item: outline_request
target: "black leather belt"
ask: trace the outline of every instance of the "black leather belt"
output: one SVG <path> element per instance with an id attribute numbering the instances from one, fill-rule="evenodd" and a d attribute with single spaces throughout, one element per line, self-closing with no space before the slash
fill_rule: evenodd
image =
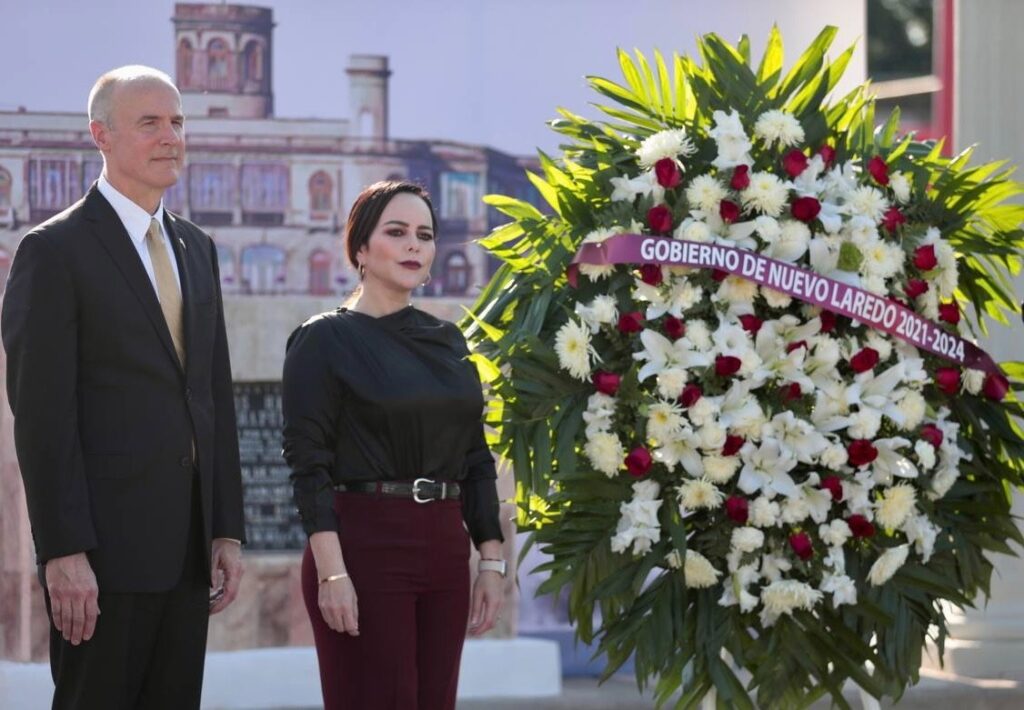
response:
<path id="1" fill-rule="evenodd" d="M 386 481 L 354 482 L 336 485 L 335 489 L 340 492 L 373 493 L 383 495 L 411 498 L 418 503 L 426 503 L 437 500 L 456 500 L 460 498 L 461 489 L 458 483 L 447 481 L 434 481 L 423 477 L 411 482 L 405 481 Z"/>

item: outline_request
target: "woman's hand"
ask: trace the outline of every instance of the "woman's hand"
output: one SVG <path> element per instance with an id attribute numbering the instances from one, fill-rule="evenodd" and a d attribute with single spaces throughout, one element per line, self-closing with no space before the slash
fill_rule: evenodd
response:
<path id="1" fill-rule="evenodd" d="M 469 632 L 471 636 L 478 636 L 494 628 L 504 603 L 504 579 L 499 573 L 492 571 L 480 571 L 477 576 L 473 586 L 472 595 Z"/>
<path id="2" fill-rule="evenodd" d="M 318 600 L 318 606 L 327 625 L 336 632 L 349 634 L 355 636 L 359 636 L 358 621 L 358 607 L 357 596 L 351 578 L 347 576 L 342 578 L 324 582 L 319 585 Z"/>

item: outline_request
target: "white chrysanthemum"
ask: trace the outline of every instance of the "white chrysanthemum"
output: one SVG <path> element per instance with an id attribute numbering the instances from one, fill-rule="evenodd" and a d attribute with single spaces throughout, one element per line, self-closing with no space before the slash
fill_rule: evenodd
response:
<path id="1" fill-rule="evenodd" d="M 734 109 L 728 114 L 720 110 L 713 113 L 714 126 L 708 132 L 709 136 L 717 143 L 717 155 L 713 162 L 714 166 L 720 170 L 741 165 L 749 165 L 753 162 L 749 152 L 752 145 L 742 125 L 738 111 Z"/>
<path id="2" fill-rule="evenodd" d="M 591 373 L 591 360 L 598 358 L 591 344 L 589 328 L 577 321 L 570 319 L 557 332 L 555 340 L 555 348 L 561 368 L 567 370 L 572 377 L 581 380 L 587 380 Z"/>
<path id="3" fill-rule="evenodd" d="M 865 409 L 852 414 L 849 418 L 850 423 L 847 429 L 848 435 L 854 439 L 874 439 L 881 425 L 882 420 L 882 416 L 879 411 L 872 409 Z"/>
<path id="4" fill-rule="evenodd" d="M 978 394 L 982 388 L 987 374 L 983 371 L 971 368 L 966 368 L 963 373 L 962 384 L 963 390 L 971 394 Z"/>
<path id="5" fill-rule="evenodd" d="M 892 577 L 905 562 L 909 551 L 908 543 L 886 550 L 875 562 L 870 569 L 868 575 L 868 581 L 874 586 L 879 586 L 889 581 Z"/>
<path id="6" fill-rule="evenodd" d="M 865 216 L 876 222 L 880 221 L 890 205 L 882 192 L 870 186 L 860 186 L 847 196 L 847 200 L 844 206 L 844 211 L 855 216 Z"/>
<path id="7" fill-rule="evenodd" d="M 818 531 L 823 542 L 830 547 L 840 547 L 848 541 L 852 534 L 849 525 L 843 519 L 834 519 L 828 523 L 820 525 Z"/>
<path id="8" fill-rule="evenodd" d="M 728 191 L 720 181 L 711 175 L 706 174 L 695 177 L 685 191 L 686 197 L 691 207 L 699 209 L 706 213 L 718 213 L 720 202 L 728 196 Z"/>
<path id="9" fill-rule="evenodd" d="M 719 507 L 724 499 L 724 494 L 706 478 L 687 481 L 678 487 L 678 495 L 681 513 L 703 509 L 713 509 Z"/>
<path id="10" fill-rule="evenodd" d="M 681 155 L 686 156 L 692 155 L 695 151 L 692 141 L 687 137 L 685 129 L 673 129 L 658 132 L 644 139 L 636 152 L 640 165 L 645 168 L 652 168 L 660 160 L 664 158 L 670 158 L 674 159 Z"/>
<path id="11" fill-rule="evenodd" d="M 683 566 L 682 559 L 678 551 L 674 549 L 668 553 L 665 558 L 666 562 L 671 569 L 679 570 Z"/>
<path id="12" fill-rule="evenodd" d="M 703 460 L 705 477 L 713 483 L 722 484 L 727 482 L 732 479 L 739 467 L 740 461 L 738 457 L 734 456 L 706 455 Z"/>
<path id="13" fill-rule="evenodd" d="M 741 199 L 745 208 L 754 209 L 765 215 L 776 217 L 780 215 L 787 204 L 789 195 L 789 185 L 772 173 L 762 172 L 755 172 L 750 177 L 750 185 L 741 192 Z"/>
<path id="14" fill-rule="evenodd" d="M 748 514 L 748 520 L 749 524 L 759 528 L 765 528 L 779 525 L 781 521 L 780 516 L 780 507 L 777 503 L 761 495 L 749 505 Z"/>
<path id="15" fill-rule="evenodd" d="M 745 552 L 751 552 L 758 549 L 763 546 L 765 537 L 762 531 L 754 527 L 744 526 L 733 530 L 731 538 L 731 546 L 735 549 Z"/>
<path id="16" fill-rule="evenodd" d="M 899 412 L 903 418 L 903 428 L 906 430 L 916 429 L 925 416 L 927 403 L 924 397 L 918 392 L 912 390 L 907 392 L 901 400 L 896 405 Z"/>
<path id="17" fill-rule="evenodd" d="M 767 111 L 761 114 L 756 121 L 754 129 L 755 135 L 762 139 L 770 148 L 776 141 L 783 147 L 793 147 L 803 142 L 805 137 L 804 130 L 798 120 L 790 113 L 778 109 Z"/>
<path id="18" fill-rule="evenodd" d="M 584 452 L 588 459 L 597 471 L 605 474 L 609 477 L 614 477 L 623 465 L 625 457 L 625 449 L 618 437 L 614 434 L 609 432 L 597 432 L 588 439 L 584 447 Z"/>
<path id="19" fill-rule="evenodd" d="M 889 177 L 889 186 L 893 191 L 898 202 L 905 205 L 910 199 L 911 185 L 907 176 L 901 172 L 894 172 Z"/>
<path id="20" fill-rule="evenodd" d="M 844 446 L 837 444 L 833 444 L 826 448 L 822 453 L 820 459 L 821 465 L 830 470 L 840 470 L 848 462 L 848 452 Z"/>
<path id="21" fill-rule="evenodd" d="M 708 224 L 700 220 L 689 217 L 682 221 L 673 233 L 673 237 L 678 240 L 686 240 L 700 243 L 712 241 L 714 236 L 712 231 Z"/>
<path id="22" fill-rule="evenodd" d="M 685 338 L 691 344 L 693 349 L 699 351 L 709 350 L 712 345 L 711 338 L 711 334 L 706 323 L 702 320 L 687 321 L 687 326 Z"/>
<path id="23" fill-rule="evenodd" d="M 865 335 L 863 345 L 874 349 L 879 355 L 880 364 L 888 360 L 892 353 L 892 341 L 887 336 L 870 329 Z"/>
<path id="24" fill-rule="evenodd" d="M 722 280 L 715 295 L 715 300 L 731 304 L 752 304 L 758 292 L 758 287 L 756 283 L 750 280 L 734 275 L 730 275 Z"/>
<path id="25" fill-rule="evenodd" d="M 935 448 L 927 441 L 920 439 L 915 442 L 915 452 L 917 456 L 918 462 L 923 470 L 930 470 L 936 465 L 936 455 Z"/>
<path id="26" fill-rule="evenodd" d="M 727 434 L 726 429 L 718 423 L 713 421 L 702 425 L 697 432 L 700 448 L 706 451 L 718 451 L 725 445 Z"/>
<path id="27" fill-rule="evenodd" d="M 793 579 L 774 581 L 761 590 L 761 598 L 764 608 L 761 614 L 761 620 L 766 626 L 770 626 L 783 614 L 791 615 L 794 610 L 801 609 L 809 611 L 823 598 L 822 592 L 814 589 L 808 584 Z"/>
<path id="28" fill-rule="evenodd" d="M 810 516 L 810 507 L 807 499 L 802 494 L 785 499 L 782 504 L 781 518 L 783 522 L 792 525 L 800 524 Z"/>
<path id="29" fill-rule="evenodd" d="M 660 442 L 666 442 L 681 432 L 684 423 L 682 407 L 673 402 L 663 401 L 651 405 L 648 410 L 647 435 Z"/>
<path id="30" fill-rule="evenodd" d="M 688 373 L 685 369 L 671 367 L 660 371 L 657 375 L 657 384 L 658 394 L 663 398 L 669 400 L 674 400 L 678 398 L 689 378 Z"/>
<path id="31" fill-rule="evenodd" d="M 913 512 L 916 501 L 916 492 L 913 486 L 907 483 L 901 483 L 885 490 L 881 498 L 876 504 L 876 520 L 887 529 L 896 529 L 903 525 L 909 515 Z"/>
<path id="32" fill-rule="evenodd" d="M 615 322 L 618 317 L 618 311 L 615 298 L 608 295 L 598 295 L 589 306 L 597 323 L 608 324 Z"/>
<path id="33" fill-rule="evenodd" d="M 882 279 L 889 278 L 903 271 L 905 257 L 905 253 L 899 245 L 878 240 L 862 250 L 863 259 L 860 269 L 861 273 Z"/>
<path id="34" fill-rule="evenodd" d="M 844 604 L 855 605 L 857 602 L 857 593 L 854 581 L 849 577 L 843 574 L 831 575 L 824 575 L 820 591 L 832 594 L 833 603 L 836 608 Z"/>
<path id="35" fill-rule="evenodd" d="M 686 550 L 684 569 L 684 577 L 686 588 L 704 588 L 712 586 L 717 583 L 720 573 L 705 556 L 693 550 Z"/>
<path id="36" fill-rule="evenodd" d="M 765 287 L 761 287 L 760 292 L 766 303 L 771 308 L 776 308 L 781 309 L 786 308 L 792 303 L 792 298 L 788 295 L 780 291 Z"/>
<path id="37" fill-rule="evenodd" d="M 589 264 L 578 264 L 579 272 L 585 275 L 589 278 L 594 281 L 609 277 L 614 271 L 616 265 L 610 264 L 601 265 Z M 582 241 L 583 244 L 592 243 L 600 243 L 613 236 L 621 232 L 621 230 L 615 229 L 597 229 L 587 234 Z"/>
<path id="38" fill-rule="evenodd" d="M 687 410 L 687 416 L 694 425 L 701 427 L 713 422 L 717 419 L 720 409 L 718 404 L 714 399 L 707 397 L 703 397 Z"/>

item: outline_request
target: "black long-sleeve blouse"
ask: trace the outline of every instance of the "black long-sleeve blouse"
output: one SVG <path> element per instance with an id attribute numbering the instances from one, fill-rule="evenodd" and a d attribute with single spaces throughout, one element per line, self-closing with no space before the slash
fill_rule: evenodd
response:
<path id="1" fill-rule="evenodd" d="M 379 318 L 342 308 L 315 316 L 298 328 L 289 338 L 283 376 L 284 456 L 290 468 L 296 503 L 306 533 L 338 529 L 333 509 L 333 486 L 337 483 L 425 478 L 461 482 L 464 519 L 474 543 L 501 538 L 493 458 L 485 442 L 482 421 L 483 398 L 480 381 L 461 332 L 454 325 L 410 306 Z"/>

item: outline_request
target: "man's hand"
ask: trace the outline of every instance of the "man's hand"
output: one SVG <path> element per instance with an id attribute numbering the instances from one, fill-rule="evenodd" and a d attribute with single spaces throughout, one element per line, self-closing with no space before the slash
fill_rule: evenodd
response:
<path id="1" fill-rule="evenodd" d="M 215 590 L 223 589 L 223 593 L 210 608 L 210 614 L 216 614 L 229 606 L 237 597 L 240 581 L 243 574 L 243 565 L 241 557 L 241 547 L 238 541 L 224 538 L 215 538 L 212 543 L 211 574 Z"/>
<path id="2" fill-rule="evenodd" d="M 93 636 L 100 611 L 98 604 L 98 587 L 95 575 L 85 553 L 80 552 L 71 555 L 50 559 L 45 563 L 45 576 L 47 589 L 50 599 L 52 621 L 65 640 L 76 646 L 83 641 L 89 641 Z"/>

